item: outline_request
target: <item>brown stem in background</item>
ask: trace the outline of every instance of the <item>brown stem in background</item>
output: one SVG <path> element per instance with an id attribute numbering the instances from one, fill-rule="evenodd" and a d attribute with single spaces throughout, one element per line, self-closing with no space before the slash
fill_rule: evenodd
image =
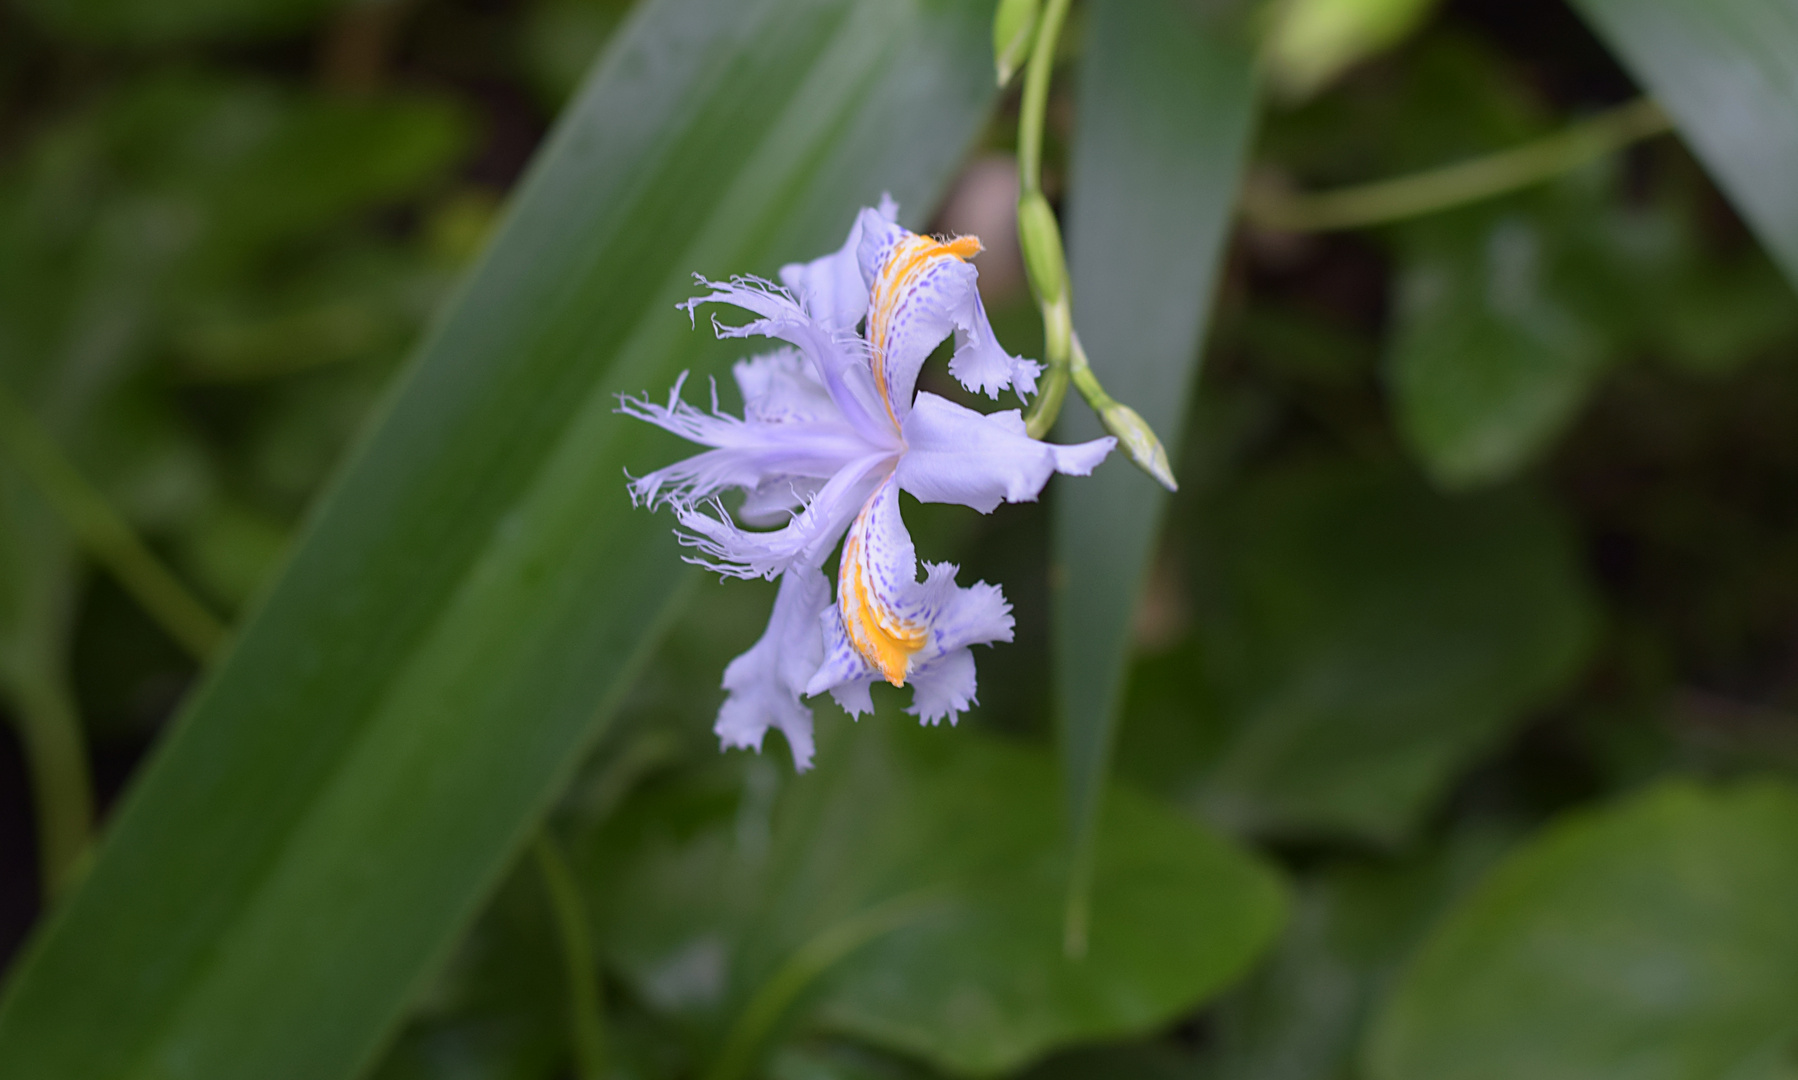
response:
<path id="1" fill-rule="evenodd" d="M 350 96 L 367 96 L 379 90 L 386 80 L 398 34 L 406 20 L 418 8 L 420 0 L 363 0 L 345 7 L 327 28 L 319 53 L 319 78 L 326 90 Z"/>

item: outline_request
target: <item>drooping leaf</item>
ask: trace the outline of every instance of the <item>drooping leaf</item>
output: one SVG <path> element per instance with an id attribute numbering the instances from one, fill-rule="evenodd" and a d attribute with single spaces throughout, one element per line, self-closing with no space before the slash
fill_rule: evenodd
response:
<path id="1" fill-rule="evenodd" d="M 1114 397 L 1137 410 L 1169 448 L 1178 448 L 1222 250 L 1232 219 L 1256 99 L 1253 54 L 1234 30 L 1171 0 L 1111 0 L 1093 5 L 1081 80 L 1068 227 L 1076 325 L 1100 377 Z M 1118 454 L 1091 479 L 1059 486 L 1054 493 L 1054 655 L 1070 819 L 1078 835 L 1090 838 L 1100 803 L 1131 642 L 1132 619 L 1166 503 L 1165 491 Z M 1070 401 L 1056 437 L 1070 441 L 1100 436 L 1098 422 L 1080 401 Z"/>
<path id="2" fill-rule="evenodd" d="M 344 1077 L 366 1062 L 414 989 L 467 921 L 615 701 L 685 578 L 666 521 L 631 509 L 620 478 L 667 451 L 614 411 L 615 393 L 665 387 L 681 368 L 724 353 L 673 311 L 695 270 L 772 272 L 781 261 L 829 249 L 857 208 L 889 190 L 919 216 L 945 182 L 991 102 L 983 16 L 956 7 L 914 2 L 661 0 L 640 12 L 562 123 L 460 300 L 428 340 L 385 417 L 325 500 L 283 577 L 138 779 L 86 884 L 55 916 L 15 971 L 0 1012 L 0 1073 L 85 1078 L 158 1075 Z"/>
<path id="3" fill-rule="evenodd" d="M 1794 284 L 1798 286 L 1798 189 L 1789 180 L 1798 169 L 1798 73 L 1790 59 L 1798 53 L 1798 10 L 1784 0 L 1576 0 L 1575 5 L 1673 119 L 1678 129 Z"/>
<path id="4" fill-rule="evenodd" d="M 1784 1080 L 1798 1070 L 1798 930 L 1786 901 L 1798 887 L 1798 795 L 1788 784 L 1758 783 L 1714 791 L 1679 782 L 1652 790 L 1609 808 L 1572 815 L 1505 861 L 1434 933 L 1405 975 L 1376 1027 L 1366 1066 L 1376 1080 L 1507 1078 L 1607 1080 L 1697 1080 L 1702 1077 Z"/>
<path id="5" fill-rule="evenodd" d="M 802 949 L 893 903 L 917 897 L 915 912 L 865 941 L 824 973 L 804 1003 L 805 1024 L 916 1056 L 958 1076 L 1000 1073 L 1065 1044 L 1146 1033 L 1239 977 L 1277 928 L 1284 908 L 1278 881 L 1254 860 L 1127 788 L 1112 792 L 1100 845 L 1089 954 L 1079 961 L 1063 955 L 1061 918 L 1067 857 L 1057 808 L 1059 784 L 1047 755 L 997 744 L 971 730 L 925 729 L 891 709 L 872 720 L 820 729 L 831 766 L 788 782 L 776 801 L 754 767 L 740 788 L 690 782 L 651 800 L 595 837 L 589 850 L 602 930 L 612 956 L 648 999 L 717 1027 Z"/>
<path id="6" fill-rule="evenodd" d="M 1561 522 L 1539 498 L 1520 490 L 1448 499 L 1399 469 L 1336 463 L 1287 468 L 1258 480 L 1213 512 L 1213 538 L 1200 549 L 1197 657 L 1182 649 L 1143 665 L 1133 686 L 1126 766 L 1223 823 L 1261 833 L 1351 835 L 1392 844 L 1404 840 L 1457 772 L 1565 684 L 1585 657 L 1593 632 L 1592 600 Z"/>

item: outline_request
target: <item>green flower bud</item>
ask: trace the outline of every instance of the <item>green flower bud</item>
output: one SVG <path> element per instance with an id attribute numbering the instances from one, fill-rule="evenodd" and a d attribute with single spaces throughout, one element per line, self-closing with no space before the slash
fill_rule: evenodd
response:
<path id="1" fill-rule="evenodd" d="M 995 63 L 998 85 L 1003 88 L 1028 57 L 1039 14 L 1040 0 L 1000 0 L 995 14 L 993 36 Z"/>
<path id="2" fill-rule="evenodd" d="M 1020 244 L 1031 283 L 1040 301 L 1046 305 L 1055 304 L 1064 297 L 1067 287 L 1065 257 L 1058 224 L 1053 211 L 1040 193 L 1033 192 L 1020 198 L 1017 224 Z"/>
<path id="3" fill-rule="evenodd" d="M 1099 412 L 1100 419 L 1107 431 L 1116 436 L 1135 464 L 1170 491 L 1178 491 L 1178 486 L 1172 473 L 1167 454 L 1162 444 L 1150 427 L 1133 409 L 1111 400 Z"/>

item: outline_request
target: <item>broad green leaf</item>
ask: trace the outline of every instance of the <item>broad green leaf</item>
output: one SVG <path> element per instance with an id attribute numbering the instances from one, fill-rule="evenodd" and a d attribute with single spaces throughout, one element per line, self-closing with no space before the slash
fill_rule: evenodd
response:
<path id="1" fill-rule="evenodd" d="M 1313 874 L 1300 886 L 1286 934 L 1266 964 L 1220 1003 L 1208 1056 L 1213 1080 L 1322 1080 L 1353 1075 L 1368 1021 L 1394 981 L 1401 966 L 1444 909 L 1466 892 L 1501 852 L 1507 831 L 1480 824 L 1463 828 L 1440 847 L 1405 861 L 1342 860 Z"/>
<path id="2" fill-rule="evenodd" d="M 1213 537 L 1198 550 L 1198 657 L 1181 650 L 1143 665 L 1133 684 L 1124 765 L 1223 824 L 1260 833 L 1355 836 L 1389 844 L 1404 841 L 1457 773 L 1565 685 L 1583 661 L 1593 632 L 1592 600 L 1563 523 L 1540 499 L 1518 489 L 1450 499 L 1400 470 L 1337 462 L 1288 468 L 1260 478 L 1211 512 Z"/>
<path id="3" fill-rule="evenodd" d="M 1389 231 L 1398 268 L 1384 364 L 1398 430 L 1431 477 L 1446 489 L 1470 488 L 1509 479 L 1540 458 L 1575 420 L 1606 369 L 1620 357 L 1627 343 L 1660 338 L 1642 324 L 1661 321 L 1657 303 L 1674 263 L 1691 248 L 1674 244 L 1673 217 L 1658 206 L 1638 210 L 1617 205 L 1615 171 L 1601 164 L 1538 189 L 1402 223 Z M 1391 172 L 1436 165 L 1511 147 L 1552 130 L 1555 122 L 1521 91 L 1516 71 L 1490 50 L 1452 39 L 1426 43 L 1406 69 L 1388 117 Z"/>
<path id="4" fill-rule="evenodd" d="M 545 1080 L 562 1077 L 569 1058 L 565 1023 L 566 991 L 560 948 L 544 887 L 530 858 L 519 861 L 414 1011 L 411 1022 L 370 1075 L 371 1080 Z"/>
<path id="5" fill-rule="evenodd" d="M 1400 430 L 1435 479 L 1448 488 L 1466 487 L 1508 478 L 1530 462 L 1570 425 L 1614 352 L 1615 341 L 1579 302 L 1578 291 L 1566 289 L 1571 263 L 1565 218 L 1557 220 L 1520 206 L 1511 212 L 1460 214 L 1412 230 L 1404 250 L 1395 317 L 1387 361 Z"/>
<path id="6" fill-rule="evenodd" d="M 38 414 L 60 447 L 140 527 L 156 529 L 197 516 L 211 489 L 212 473 L 190 430 L 162 390 L 140 375 L 179 318 L 175 309 L 259 275 L 313 233 L 434 179 L 461 149 L 462 124 L 438 103 L 401 99 L 376 105 L 321 101 L 277 92 L 263 84 L 183 76 L 154 76 L 130 82 L 78 111 L 49 122 L 0 179 L 0 380 Z M 0 554 L 0 642 L 0 683 L 34 755 L 79 781 L 81 755 L 68 736 L 79 733 L 63 670 L 80 564 L 61 522 L 9 474 L 0 529 L 16 538 Z M 66 713 L 60 739 L 47 720 Z M 44 755 L 61 745 L 61 761 Z"/>
<path id="7" fill-rule="evenodd" d="M 309 527 L 283 576 L 138 778 L 85 885 L 52 918 L 16 970 L 0 1010 L 0 1074 L 65 1077 L 341 1077 L 366 1064 L 424 974 L 440 960 L 614 705 L 686 578 L 667 521 L 630 508 L 621 474 L 646 469 L 673 448 L 613 412 L 617 393 L 664 389 L 682 368 L 730 355 L 673 311 L 694 273 L 763 272 L 834 246 L 857 207 L 891 189 L 918 220 L 958 162 L 991 103 L 983 14 L 939 3 L 663 0 L 640 10 L 565 118 L 520 191 L 502 231 Z"/>
<path id="8" fill-rule="evenodd" d="M 1067 866 L 1055 769 L 1045 754 L 1004 746 L 971 730 L 923 729 L 893 708 L 870 720 L 820 729 L 830 767 L 793 779 L 772 799 L 773 772 L 751 767 L 740 789 L 692 780 L 664 791 L 596 835 L 587 851 L 607 949 L 646 999 L 716 1026 L 732 1016 L 799 951 L 909 897 L 917 906 L 824 971 L 804 1004 L 803 1024 L 920 1057 L 951 1073 L 983 1075 L 1010 1070 L 1056 1046 L 1149 1032 L 1239 977 L 1277 929 L 1283 913 L 1282 890 L 1270 870 L 1151 800 L 1125 789 L 1112 791 L 1100 846 L 1089 953 L 1077 961 L 1063 955 L 1061 915 Z"/>
<path id="9" fill-rule="evenodd" d="M 1673 119 L 1678 129 L 1791 280 L 1798 286 L 1798 189 L 1791 181 L 1798 169 L 1798 53 L 1798 9 L 1785 0 L 1576 0 L 1575 5 Z"/>
<path id="10" fill-rule="evenodd" d="M 1116 398 L 1136 409 L 1171 449 L 1179 446 L 1223 246 L 1229 233 L 1254 112 L 1255 82 L 1252 51 L 1227 28 L 1171 0 L 1102 0 L 1090 12 L 1072 160 L 1068 230 L 1076 325 L 1101 379 Z M 1061 484 L 1054 490 L 1053 579 L 1055 586 L 1053 645 L 1070 819 L 1083 844 L 1095 828 L 1131 644 L 1132 620 L 1167 500 L 1164 491 L 1119 454 L 1090 480 Z M 1073 401 L 1055 435 L 1066 442 L 1103 434 L 1089 410 Z"/>
<path id="11" fill-rule="evenodd" d="M 1710 791 L 1684 782 L 1662 786 L 1608 808 L 1571 815 L 1508 859 L 1437 929 L 1409 968 L 1379 1021 L 1366 1061 L 1375 1080 L 1523 1080 L 1695 1080 L 1718 1077 L 1784 1080 L 1798 1074 L 1798 929 L 1788 900 L 1798 888 L 1798 793 L 1788 785 L 1763 782 Z"/>

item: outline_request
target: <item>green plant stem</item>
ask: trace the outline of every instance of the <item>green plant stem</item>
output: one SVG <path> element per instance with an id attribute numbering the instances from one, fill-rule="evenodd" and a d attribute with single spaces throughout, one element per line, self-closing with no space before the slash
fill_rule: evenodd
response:
<path id="1" fill-rule="evenodd" d="M 1077 334 L 1071 337 L 1070 361 L 1069 368 L 1072 381 L 1083 397 L 1097 413 L 1118 404 L 1101 386 L 1091 368 L 1089 360 Z"/>
<path id="2" fill-rule="evenodd" d="M 1310 195 L 1287 194 L 1252 185 L 1245 191 L 1241 209 L 1244 218 L 1255 225 L 1286 231 L 1324 231 L 1366 227 L 1427 215 L 1512 192 L 1546 180 L 1671 129 L 1671 122 L 1653 101 L 1643 98 L 1600 114 L 1557 133 L 1502 152 L 1392 179 Z"/>
<path id="3" fill-rule="evenodd" d="M 1038 23 L 1035 42 L 1027 65 L 1020 107 L 1018 146 L 1020 194 L 1041 193 L 1041 164 L 1047 97 L 1053 71 L 1058 39 L 1072 0 L 1048 0 Z"/>
<path id="4" fill-rule="evenodd" d="M 0 386 L 0 449 L 4 450 L 45 497 L 89 555 L 108 570 L 133 597 L 188 653 L 202 662 L 214 655 L 226 636 L 225 626 L 171 574 L 65 455 L 31 413 L 9 390 Z"/>
<path id="5" fill-rule="evenodd" d="M 15 724 L 20 736 L 31 781 L 38 829 L 42 892 L 46 904 L 64 892 L 79 877 L 86 860 L 93 824 L 93 799 L 83 732 L 73 695 L 65 683 L 40 665 L 13 681 L 10 698 L 16 711 Z"/>
<path id="6" fill-rule="evenodd" d="M 821 976 L 859 948 L 924 916 L 944 900 L 941 891 L 933 889 L 906 894 L 868 909 L 831 926 L 802 944 L 752 997 L 729 1031 L 724 1047 L 706 1074 L 706 1080 L 739 1080 L 747 1074 L 763 1041 L 801 993 Z"/>
<path id="7" fill-rule="evenodd" d="M 602 988 L 598 979 L 585 906 L 576 880 L 558 845 L 545 829 L 539 831 L 533 843 L 533 852 L 555 916 L 564 962 L 569 1008 L 569 1033 L 574 1052 L 577 1080 L 599 1080 L 605 1073 L 606 1041 L 604 1025 Z"/>
<path id="8" fill-rule="evenodd" d="M 1036 439 L 1045 438 L 1053 427 L 1065 400 L 1069 381 L 1072 348 L 1071 309 L 1070 297 L 1065 294 L 1058 303 L 1042 305 L 1045 330 L 1045 372 L 1038 386 L 1038 395 L 1025 414 L 1027 434 Z"/>
<path id="9" fill-rule="evenodd" d="M 1018 141 L 1020 206 L 1027 197 L 1041 194 L 1041 163 L 1047 102 L 1059 36 L 1070 6 L 1070 0 L 1048 0 L 1038 23 L 1035 41 L 1027 64 L 1020 106 Z M 1045 333 L 1045 368 L 1036 399 L 1026 412 L 1027 432 L 1034 438 L 1043 438 L 1053 426 L 1066 396 L 1071 328 L 1071 292 L 1064 284 L 1058 297 L 1043 299 L 1041 282 L 1031 280 L 1042 307 Z"/>

